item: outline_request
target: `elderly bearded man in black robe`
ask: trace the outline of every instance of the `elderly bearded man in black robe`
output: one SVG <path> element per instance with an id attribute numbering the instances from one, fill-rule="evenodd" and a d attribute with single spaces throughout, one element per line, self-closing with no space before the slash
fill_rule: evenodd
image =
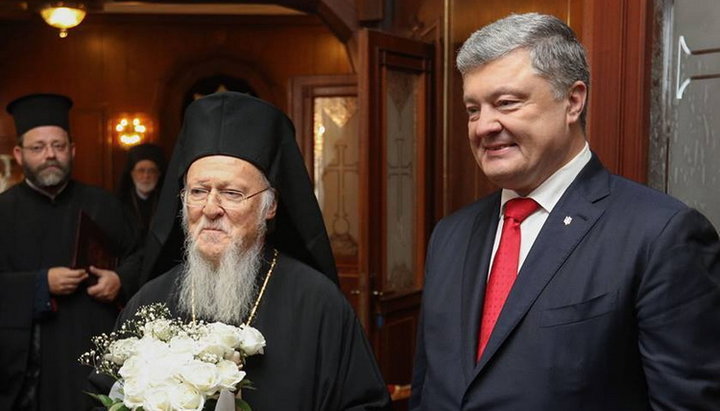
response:
<path id="1" fill-rule="evenodd" d="M 156 302 L 166 302 L 174 315 L 237 324 L 248 322 L 263 334 L 267 342 L 263 355 L 249 357 L 244 369 L 257 389 L 243 391 L 243 397 L 254 410 L 375 410 L 389 409 L 389 396 L 364 333 L 351 307 L 339 290 L 333 259 L 319 208 L 295 140 L 293 125 L 282 112 L 265 102 L 240 93 L 226 92 L 203 97 L 189 106 L 164 185 L 153 234 L 156 239 L 167 238 L 176 214 L 177 194 L 182 186 L 182 224 L 186 234 L 184 262 L 146 284 L 130 302 L 121 316 L 121 321 L 130 317 L 141 306 Z"/>

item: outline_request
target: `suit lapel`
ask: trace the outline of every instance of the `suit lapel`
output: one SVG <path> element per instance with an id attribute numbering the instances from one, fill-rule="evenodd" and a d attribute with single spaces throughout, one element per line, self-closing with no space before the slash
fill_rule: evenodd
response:
<path id="1" fill-rule="evenodd" d="M 495 234 L 499 220 L 499 212 L 500 194 L 499 192 L 480 203 L 472 228 L 463 266 L 461 305 L 461 332 L 463 369 L 467 382 L 472 378 L 475 365 L 476 353 L 481 310 L 489 264 Z"/>
<path id="2" fill-rule="evenodd" d="M 594 155 L 590 162 L 566 191 L 545 222 L 521 269 L 495 326 L 482 357 L 474 369 L 474 378 L 479 374 L 533 305 L 544 288 L 564 263 L 578 244 L 582 240 L 604 212 L 606 208 L 596 202 L 609 194 L 609 175 Z"/>

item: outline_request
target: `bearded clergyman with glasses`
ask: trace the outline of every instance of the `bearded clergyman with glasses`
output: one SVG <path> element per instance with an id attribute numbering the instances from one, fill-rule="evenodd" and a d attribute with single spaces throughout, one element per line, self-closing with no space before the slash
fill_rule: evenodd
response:
<path id="1" fill-rule="evenodd" d="M 119 328 L 143 307 L 158 303 L 165 304 L 172 317 L 188 322 L 197 320 L 253 327 L 262 334 L 266 344 L 262 354 L 248 357 L 242 368 L 255 389 L 242 389 L 241 396 L 253 410 L 312 411 L 377 411 L 390 409 L 390 397 L 361 324 L 340 289 L 335 264 L 321 211 L 295 137 L 294 125 L 283 112 L 269 103 L 242 93 L 228 91 L 211 94 L 194 101 L 187 108 L 160 196 L 160 202 L 143 251 L 143 263 L 149 265 L 174 245 L 169 239 L 176 222 L 181 226 L 185 241 L 180 262 L 144 284 L 126 305 L 118 320 Z M 98 393 L 112 393 L 113 380 L 94 372 L 90 377 Z M 174 393 L 157 388 L 159 397 L 172 397 Z"/>
<path id="2" fill-rule="evenodd" d="M 127 256 L 134 246 L 134 233 L 122 210 L 120 203 L 109 193 L 99 188 L 80 183 L 71 178 L 72 165 L 76 151 L 69 132 L 69 111 L 73 102 L 65 96 L 53 94 L 33 94 L 16 99 L 7 106 L 7 111 L 13 116 L 18 138 L 13 153 L 24 174 L 24 180 L 0 195 L 0 410 L 85 410 L 90 399 L 84 392 L 88 371 L 76 361 L 79 355 L 90 348 L 90 337 L 111 330 L 118 312 L 118 305 L 132 293 L 136 270 L 131 270 L 129 260 L 123 258 L 116 271 L 106 267 L 72 267 L 81 210 L 109 240 L 110 252 L 119 257 Z"/>

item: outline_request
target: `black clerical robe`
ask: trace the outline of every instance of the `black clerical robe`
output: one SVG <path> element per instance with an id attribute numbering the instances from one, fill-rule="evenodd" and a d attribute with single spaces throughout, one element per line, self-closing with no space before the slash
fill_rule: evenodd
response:
<path id="1" fill-rule="evenodd" d="M 263 355 L 248 357 L 244 370 L 256 389 L 243 391 L 242 395 L 254 411 L 293 410 L 311 411 L 316 410 L 389 410 L 390 400 L 386 386 L 378 369 L 371 349 L 353 310 L 336 285 L 321 273 L 298 261 L 281 253 L 260 303 L 252 325 L 264 335 L 267 344 Z M 156 302 L 166 302 L 173 314 L 182 316 L 177 309 L 177 281 L 182 271 L 182 265 L 176 267 L 145 285 L 130 301 L 121 315 L 118 324 L 131 317 L 138 307 Z M 259 277 L 264 276 L 269 265 L 265 264 Z"/>
<path id="2" fill-rule="evenodd" d="M 120 203 L 110 194 L 98 188 L 70 181 L 63 191 L 53 199 L 34 190 L 24 182 L 16 185 L 0 195 L 0 410 L 22 409 L 19 404 L 35 397 L 37 410 L 61 410 L 76 411 L 84 408 L 88 398 L 81 390 L 87 389 L 88 367 L 80 365 L 77 360 L 79 355 L 91 347 L 91 336 L 111 330 L 119 311 L 117 303 L 106 304 L 98 302 L 86 294 L 87 285 L 81 285 L 72 295 L 51 297 L 48 293 L 47 270 L 55 266 L 70 267 L 72 263 L 77 224 L 81 209 L 101 228 L 111 242 L 112 251 L 119 256 L 127 256 L 134 246 L 134 233 L 124 216 Z M 136 267 L 127 260 L 115 270 L 120 276 L 124 294 L 128 297 L 134 289 Z"/>
<path id="3" fill-rule="evenodd" d="M 136 231 L 138 244 L 143 244 L 150 226 L 151 221 L 157 207 L 159 192 L 155 189 L 145 200 L 139 196 L 133 187 L 125 196 L 118 197 L 128 218 L 134 225 Z"/>

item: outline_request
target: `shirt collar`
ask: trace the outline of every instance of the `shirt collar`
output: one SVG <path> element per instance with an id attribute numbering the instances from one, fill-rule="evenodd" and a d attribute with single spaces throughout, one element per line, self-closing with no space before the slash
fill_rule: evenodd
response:
<path id="1" fill-rule="evenodd" d="M 68 184 L 69 180 L 64 183 L 62 187 L 53 195 L 42 189 L 34 185 L 30 180 L 26 178 L 25 181 L 28 186 L 35 191 L 53 200 L 57 197 L 64 191 Z"/>
<path id="2" fill-rule="evenodd" d="M 549 214 L 566 190 L 585 166 L 590 160 L 592 156 L 588 143 L 586 141 L 583 149 L 570 161 L 554 173 L 527 196 L 535 201 Z M 521 196 L 513 190 L 503 189 L 501 195 L 501 199 L 500 214 L 502 215 L 505 203 L 514 198 Z"/>

